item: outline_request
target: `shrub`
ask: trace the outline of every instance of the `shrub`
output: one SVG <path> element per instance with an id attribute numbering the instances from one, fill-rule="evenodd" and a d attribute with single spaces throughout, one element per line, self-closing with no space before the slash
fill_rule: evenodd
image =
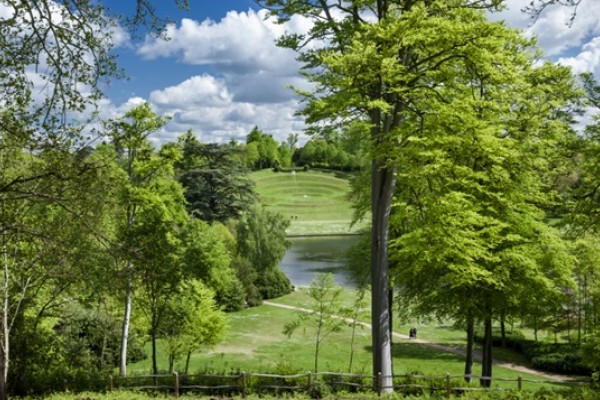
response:
<path id="1" fill-rule="evenodd" d="M 583 365 L 581 353 L 577 351 L 575 352 L 559 352 L 540 355 L 532 359 L 532 366 L 545 371 L 568 374 L 586 375 L 592 373 L 587 367 Z"/>
<path id="2" fill-rule="evenodd" d="M 272 268 L 265 271 L 257 277 L 255 284 L 263 299 L 270 299 L 283 296 L 292 292 L 292 286 L 290 280 L 279 268 Z"/>

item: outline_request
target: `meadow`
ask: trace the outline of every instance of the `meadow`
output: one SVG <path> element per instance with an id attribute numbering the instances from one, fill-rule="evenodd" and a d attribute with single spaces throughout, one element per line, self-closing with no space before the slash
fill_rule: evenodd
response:
<path id="1" fill-rule="evenodd" d="M 228 332 L 224 341 L 215 347 L 192 355 L 190 365 L 190 373 L 236 373 L 240 372 L 292 374 L 314 371 L 314 333 L 310 328 L 301 328 L 289 338 L 282 333 L 284 325 L 296 317 L 297 311 L 266 304 L 228 314 Z M 411 374 L 443 377 L 447 374 L 458 377 L 464 371 L 464 358 L 448 351 L 444 351 L 406 339 L 396 339 L 393 345 L 394 373 L 398 375 Z M 368 328 L 358 326 L 353 349 L 351 344 L 352 332 L 348 325 L 341 331 L 330 335 L 322 344 L 319 360 L 319 372 L 348 372 L 369 375 L 372 361 L 370 353 L 371 340 Z M 457 347 L 464 346 L 464 333 L 450 324 L 433 322 L 419 324 L 419 339 Z M 523 389 L 536 389 L 554 384 L 539 383 L 547 379 L 498 366 L 494 366 L 494 379 L 515 379 L 523 377 Z M 295 292 L 271 302 L 279 304 L 306 308 L 310 303 L 306 288 L 300 288 Z M 130 374 L 144 374 L 150 372 L 150 359 L 129 366 Z M 349 306 L 354 302 L 356 291 L 345 288 L 342 296 L 343 302 Z M 495 381 L 493 386 L 515 389 L 517 384 L 511 381 Z M 159 367 L 166 369 L 167 357 L 159 345 Z M 409 325 L 397 323 L 394 327 L 395 332 L 407 334 Z M 369 323 L 368 306 L 364 307 L 360 320 Z M 175 364 L 175 370 L 183 371 L 183 359 Z M 480 366 L 478 362 L 473 367 L 474 374 L 479 374 Z M 349 360 L 352 351 L 352 366 Z M 511 356 L 509 351 L 505 356 Z"/>

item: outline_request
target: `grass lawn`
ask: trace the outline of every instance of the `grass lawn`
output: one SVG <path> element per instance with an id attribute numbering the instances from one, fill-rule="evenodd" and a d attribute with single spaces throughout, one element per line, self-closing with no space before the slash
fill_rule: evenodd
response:
<path id="1" fill-rule="evenodd" d="M 288 374 L 300 372 L 314 371 L 314 330 L 300 327 L 290 339 L 282 333 L 284 324 L 297 316 L 295 311 L 268 305 L 264 305 L 228 314 L 229 329 L 225 341 L 213 348 L 193 355 L 191 359 L 190 373 L 201 372 L 224 373 L 239 371 Z M 431 376 L 462 375 L 464 367 L 464 358 L 459 356 L 407 340 L 396 339 L 393 346 L 394 368 L 395 374 L 413 373 Z M 319 360 L 319 371 L 350 372 L 351 328 L 346 326 L 341 332 L 331 334 L 322 344 Z M 351 372 L 369 374 L 371 369 L 371 344 L 370 331 L 366 328 L 357 328 Z M 435 342 L 464 345 L 464 334 L 450 326 L 419 325 L 419 337 Z M 284 304 L 305 306 L 309 303 L 305 288 L 274 301 Z M 524 379 L 540 381 L 545 379 L 495 366 L 494 378 L 515 379 L 520 375 Z M 150 371 L 150 359 L 128 366 L 131 374 L 144 374 Z M 166 356 L 159 345 L 159 368 L 166 369 L 167 364 Z M 343 296 L 345 304 L 352 304 L 355 291 L 345 290 Z M 517 382 L 494 381 L 494 386 L 516 388 Z M 524 389 L 533 389 L 547 384 L 523 382 Z M 401 325 L 397 331 L 407 334 L 409 325 Z M 176 363 L 176 370 L 183 371 L 183 359 Z M 479 373 L 481 367 L 477 362 L 474 367 L 475 374 Z M 364 320 L 368 321 L 368 312 L 365 308 Z"/>
<path id="2" fill-rule="evenodd" d="M 320 235 L 353 233 L 365 226 L 359 223 L 351 228 L 352 212 L 351 204 L 347 197 L 350 190 L 350 174 L 336 171 L 298 170 L 293 174 L 289 172 L 274 172 L 269 169 L 252 172 L 251 177 L 256 184 L 256 189 L 261 203 L 270 209 L 277 212 L 290 219 L 291 225 L 287 231 L 288 235 Z"/>

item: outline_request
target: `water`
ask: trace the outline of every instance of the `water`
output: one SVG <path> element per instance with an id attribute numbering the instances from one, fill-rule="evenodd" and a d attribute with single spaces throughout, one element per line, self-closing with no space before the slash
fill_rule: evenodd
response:
<path id="1" fill-rule="evenodd" d="M 289 278 L 292 284 L 298 286 L 308 286 L 315 277 L 317 273 L 333 273 L 336 281 L 339 285 L 346 287 L 353 287 L 349 276 L 344 267 L 345 251 L 353 244 L 359 240 L 359 236 L 326 236 L 322 237 L 313 237 L 291 238 L 292 245 L 287 251 L 280 265 L 281 269 Z"/>

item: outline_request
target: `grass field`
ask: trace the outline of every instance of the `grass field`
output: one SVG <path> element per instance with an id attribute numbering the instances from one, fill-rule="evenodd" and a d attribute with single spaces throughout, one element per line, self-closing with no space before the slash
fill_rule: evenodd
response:
<path id="1" fill-rule="evenodd" d="M 282 373 L 290 373 L 314 371 L 314 335 L 312 331 L 300 328 L 290 339 L 282 333 L 284 324 L 297 316 L 295 311 L 264 305 L 228 314 L 229 331 L 224 342 L 213 348 L 192 356 L 190 372 L 203 372 L 222 373 L 236 371 Z M 438 350 L 407 340 L 397 339 L 393 346 L 394 368 L 395 374 L 415 373 L 429 376 L 460 375 L 464 368 L 464 358 L 454 354 Z M 333 334 L 323 342 L 319 359 L 319 371 L 350 372 L 351 330 L 347 327 L 340 332 Z M 464 345 L 464 334 L 450 325 L 432 325 L 419 325 L 419 337 L 433 342 L 457 345 Z M 370 331 L 366 328 L 358 328 L 351 372 L 369 374 L 371 369 L 370 340 Z M 538 377 L 495 366 L 494 377 L 504 379 L 516 379 L 519 375 L 525 380 L 539 381 L 544 379 Z M 274 301 L 282 304 L 307 306 L 306 288 Z M 129 373 L 141 374 L 150 372 L 150 359 L 129 366 Z M 352 304 L 354 297 L 354 291 L 345 290 L 343 297 L 346 304 Z M 159 368 L 165 369 L 167 365 L 166 356 L 159 347 Z M 548 384 L 523 382 L 523 388 L 534 389 Z M 504 387 L 515 388 L 517 383 L 496 381 L 494 385 Z M 399 325 L 397 331 L 406 334 L 409 329 Z M 183 359 L 176 366 L 176 370 L 183 371 Z M 473 373 L 478 374 L 481 367 L 477 362 Z M 368 313 L 366 309 L 362 319 L 369 319 Z"/>
<path id="2" fill-rule="evenodd" d="M 353 233 L 362 228 L 364 223 L 350 227 L 353 212 L 347 196 L 350 190 L 349 174 L 335 171 L 322 171 L 312 170 L 308 171 L 298 170 L 294 173 L 288 172 L 274 172 L 269 169 L 255 172 L 250 175 L 256 184 L 256 189 L 261 203 L 270 209 L 277 212 L 290 219 L 291 225 L 287 230 L 288 235 L 318 235 Z"/>

